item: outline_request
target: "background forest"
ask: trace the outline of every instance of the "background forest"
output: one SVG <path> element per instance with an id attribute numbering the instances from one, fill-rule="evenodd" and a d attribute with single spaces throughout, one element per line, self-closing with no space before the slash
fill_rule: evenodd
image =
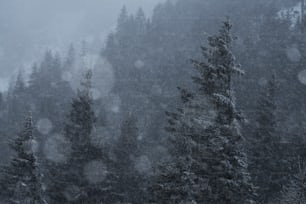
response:
<path id="1" fill-rule="evenodd" d="M 132 14 L 123 6 L 115 30 L 109 34 L 104 44 L 84 40 L 81 44 L 68 46 L 65 56 L 48 49 L 43 58 L 33 65 L 30 74 L 20 71 L 11 81 L 9 89 L 0 94 L 0 160 L 2 164 L 0 178 L 0 203 L 48 203 L 81 204 L 115 203 L 204 204 L 287 203 L 294 204 L 306 203 L 306 151 L 305 147 L 306 121 L 306 6 L 304 0 L 179 0 L 173 1 L 169 0 L 156 6 L 151 17 L 147 17 L 142 8 Z"/>

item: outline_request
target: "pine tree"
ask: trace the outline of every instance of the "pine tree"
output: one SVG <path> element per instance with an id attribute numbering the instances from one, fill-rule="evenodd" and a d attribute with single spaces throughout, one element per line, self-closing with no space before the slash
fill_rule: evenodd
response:
<path id="1" fill-rule="evenodd" d="M 196 189 L 192 189 L 192 181 L 195 175 L 191 171 L 191 149 L 192 141 L 188 133 L 189 128 L 192 124 L 190 120 L 194 116 L 192 108 L 190 112 L 189 107 L 193 107 L 190 105 L 194 100 L 194 96 L 186 90 L 180 88 L 182 103 L 183 108 L 179 108 L 176 112 L 165 112 L 168 117 L 169 125 L 166 129 L 171 135 L 169 139 L 170 146 L 169 151 L 172 156 L 172 161 L 160 164 L 159 168 L 157 170 L 157 175 L 153 179 L 153 183 L 149 189 L 151 196 L 151 202 L 156 203 L 186 203 L 192 201 L 191 192 Z"/>
<path id="2" fill-rule="evenodd" d="M 220 30 L 218 35 L 209 38 L 210 49 L 202 47 L 202 52 L 207 61 L 204 62 L 192 61 L 199 72 L 199 76 L 193 78 L 195 83 L 199 85 L 199 89 L 193 94 L 187 93 L 189 92 L 181 88 L 181 95 L 184 103 L 182 108 L 178 109 L 177 113 L 168 113 L 170 128 L 168 128 L 172 133 L 172 137 L 171 142 L 175 148 L 173 152 L 174 156 L 173 161 L 169 164 L 164 165 L 159 169 L 163 169 L 157 177 L 151 189 L 153 192 L 153 201 L 157 203 L 184 203 L 188 202 L 209 203 L 224 203 L 228 204 L 251 203 L 254 195 L 253 187 L 249 182 L 249 177 L 247 173 L 247 162 L 243 147 L 244 143 L 244 139 L 239 130 L 239 123 L 242 119 L 241 114 L 236 110 L 232 85 L 232 81 L 235 74 L 240 75 L 244 73 L 235 62 L 235 58 L 230 50 L 233 39 L 231 35 L 231 24 L 227 20 Z M 206 116 L 205 112 L 210 111 L 212 118 Z"/>
<path id="3" fill-rule="evenodd" d="M 33 130 L 32 119 L 29 115 L 25 120 L 23 130 L 19 133 L 17 137 L 11 144 L 12 148 L 16 153 L 12 160 L 10 165 L 2 169 L 3 176 L 1 182 L 1 191 L 2 197 L 1 199 L 7 203 L 15 204 L 19 203 L 40 204 L 45 203 L 42 196 L 42 187 L 40 181 L 40 175 L 37 160 L 34 154 L 33 143 L 34 140 L 33 135 Z"/>
<path id="4" fill-rule="evenodd" d="M 72 71 L 72 69 L 73 69 L 76 62 L 76 52 L 74 47 L 73 44 L 71 44 L 68 51 L 67 55 L 64 62 L 64 70 L 67 71 Z"/>
<path id="5" fill-rule="evenodd" d="M 121 12 L 117 21 L 117 29 L 118 33 L 123 34 L 126 30 L 128 28 L 126 28 L 129 17 L 128 14 L 126 7 L 127 6 L 123 6 L 123 9 L 122 7 Z"/>
<path id="6" fill-rule="evenodd" d="M 146 30 L 146 24 L 147 22 L 146 17 L 144 11 L 140 8 L 137 12 L 136 16 L 135 17 L 136 28 L 137 30 L 137 34 L 141 36 L 141 35 L 145 34 Z"/>
<path id="7" fill-rule="evenodd" d="M 244 73 L 236 62 L 235 58 L 231 51 L 231 44 L 234 39 L 231 34 L 231 30 L 232 26 L 229 21 L 226 21 L 220 30 L 218 35 L 209 38 L 210 49 L 202 48 L 204 54 L 207 58 L 207 62 L 203 62 L 193 61 L 201 77 L 194 77 L 195 83 L 199 84 L 201 93 L 208 98 L 208 100 L 213 102 L 216 113 L 216 118 L 213 124 L 206 129 L 201 138 L 197 139 L 193 138 L 198 144 L 199 148 L 202 148 L 203 154 L 196 154 L 194 163 L 195 173 L 199 177 L 204 175 L 207 180 L 207 185 L 206 192 L 202 195 L 201 193 L 199 198 L 204 200 L 208 203 L 251 203 L 254 195 L 254 191 L 253 187 L 250 183 L 247 171 L 247 162 L 244 148 L 244 138 L 239 129 L 239 123 L 243 118 L 240 112 L 236 110 L 235 103 L 234 92 L 232 86 L 234 75 L 243 75 Z"/>
<path id="8" fill-rule="evenodd" d="M 281 191 L 286 175 L 283 175 L 283 170 L 281 154 L 282 149 L 279 149 L 280 137 L 277 133 L 277 120 L 276 115 L 277 107 L 276 100 L 277 82 L 276 77 L 274 74 L 263 89 L 259 97 L 256 113 L 256 127 L 253 138 L 250 139 L 250 148 L 249 157 L 250 161 L 249 170 L 251 174 L 253 182 L 258 188 L 258 201 L 262 203 L 266 203 L 274 197 Z"/>
<path id="9" fill-rule="evenodd" d="M 86 73 L 84 81 L 82 83 L 83 88 L 78 91 L 77 97 L 73 99 L 67 121 L 64 130 L 64 136 L 71 145 L 71 152 L 67 161 L 63 165 L 58 165 L 57 169 L 50 173 L 56 178 L 53 178 L 54 182 L 50 186 L 49 192 L 51 203 L 67 203 L 71 204 L 82 203 L 98 203 L 102 201 L 103 194 L 99 189 L 101 183 L 93 183 L 85 176 L 91 172 L 86 172 L 86 166 L 91 162 L 103 160 L 103 156 L 102 151 L 91 144 L 91 137 L 96 119 L 93 109 L 93 101 L 91 93 L 91 81 L 92 73 L 90 71 Z M 98 181 L 101 178 L 97 178 Z"/>
<path id="10" fill-rule="evenodd" d="M 299 160 L 299 172 L 293 178 L 293 179 L 289 185 L 282 190 L 282 194 L 281 199 L 278 199 L 278 203 L 283 204 L 304 204 L 306 201 L 306 187 L 305 183 L 306 179 L 305 168 L 302 164 L 301 159 L 297 159 Z"/>
<path id="11" fill-rule="evenodd" d="M 116 194 L 120 202 L 140 203 L 138 204 L 144 203 L 144 194 L 142 186 L 144 181 L 137 171 L 135 170 L 134 166 L 136 158 L 139 156 L 140 151 L 138 143 L 138 136 L 139 132 L 137 125 L 137 120 L 135 116 L 130 113 L 122 123 L 121 128 L 121 133 L 115 146 L 114 151 L 116 158 L 114 166 L 114 171 L 117 177 L 113 191 L 110 193 Z"/>

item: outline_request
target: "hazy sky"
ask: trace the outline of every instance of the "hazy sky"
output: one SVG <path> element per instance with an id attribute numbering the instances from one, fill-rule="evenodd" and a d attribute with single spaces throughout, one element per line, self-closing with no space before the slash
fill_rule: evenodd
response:
<path id="1" fill-rule="evenodd" d="M 20 68 L 28 69 L 33 62 L 40 59 L 44 50 L 51 49 L 60 51 L 66 49 L 70 43 L 77 43 L 84 39 L 91 41 L 98 39 L 103 39 L 115 25 L 120 10 L 125 4 L 130 13 L 134 13 L 141 6 L 149 16 L 156 4 L 166 0 L 0 0 L 0 90 L 4 90 L 8 83 L 8 78 Z"/>

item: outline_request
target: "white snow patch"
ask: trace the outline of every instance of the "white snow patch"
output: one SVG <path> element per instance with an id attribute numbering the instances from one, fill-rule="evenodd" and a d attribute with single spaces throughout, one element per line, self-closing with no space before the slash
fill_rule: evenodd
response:
<path id="1" fill-rule="evenodd" d="M 300 73 L 299 71 L 298 77 L 298 79 L 302 84 L 306 85 L 306 69 L 304 71 L 303 69 Z"/>
<path id="2" fill-rule="evenodd" d="M 96 184 L 102 182 L 106 177 L 108 172 L 107 169 L 106 165 L 101 161 L 97 160 L 98 161 L 92 161 L 87 164 L 84 168 L 84 174 L 87 180 L 92 184 Z"/>
<path id="3" fill-rule="evenodd" d="M 63 135 L 58 134 L 54 134 L 49 137 L 45 143 L 44 146 L 43 150 L 45 155 L 47 159 L 54 162 L 61 163 L 65 162 L 70 155 L 71 151 L 71 144 L 65 139 Z"/>
<path id="4" fill-rule="evenodd" d="M 42 118 L 44 119 L 39 119 L 36 125 L 37 129 L 40 133 L 45 135 L 49 133 L 52 130 L 53 126 L 52 122 L 47 118 Z"/>

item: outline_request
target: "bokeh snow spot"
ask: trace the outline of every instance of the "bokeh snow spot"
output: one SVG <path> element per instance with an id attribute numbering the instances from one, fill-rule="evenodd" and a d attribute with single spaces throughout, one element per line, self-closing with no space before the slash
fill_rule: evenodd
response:
<path id="1" fill-rule="evenodd" d="M 84 66 L 86 69 L 93 69 L 96 63 L 99 58 L 99 55 L 91 54 L 85 54 L 87 55 L 83 56 L 83 60 Z"/>
<path id="2" fill-rule="evenodd" d="M 75 69 L 71 70 L 71 72 L 66 72 L 62 75 L 62 79 L 65 81 L 69 81 L 72 88 L 75 92 L 79 89 L 83 87 L 80 86 L 80 81 L 83 79 L 84 75 L 88 70 L 92 70 L 92 85 L 95 90 L 96 93 L 99 93 L 99 98 L 102 97 L 106 97 L 111 91 L 114 85 L 115 79 L 113 68 L 112 66 L 106 59 L 102 58 L 98 55 L 90 55 L 84 57 L 83 62 L 79 62 Z"/>
<path id="3" fill-rule="evenodd" d="M 113 105 L 111 108 L 111 111 L 114 113 L 119 113 L 120 109 L 121 108 L 117 105 Z"/>
<path id="4" fill-rule="evenodd" d="M 258 82 L 259 85 L 262 86 L 266 86 L 268 82 L 268 80 L 266 79 L 267 78 L 261 77 Z"/>
<path id="5" fill-rule="evenodd" d="M 96 88 L 92 89 L 92 96 L 94 100 L 96 100 L 100 99 L 102 95 L 101 96 L 101 92 L 97 89 Z"/>
<path id="6" fill-rule="evenodd" d="M 114 85 L 115 80 L 113 68 L 112 66 L 107 60 L 100 57 L 97 60 L 93 70 L 93 77 L 92 79 L 93 83 L 93 87 L 98 90 L 101 96 L 102 97 L 106 97 L 111 91 Z"/>
<path id="7" fill-rule="evenodd" d="M 84 174 L 87 180 L 92 184 L 96 184 L 101 182 L 106 178 L 108 171 L 107 173 L 107 168 L 105 164 L 101 161 L 97 161 L 92 161 L 87 164 L 84 168 Z"/>
<path id="8" fill-rule="evenodd" d="M 49 133 L 51 132 L 49 131 L 51 131 L 53 127 L 52 123 L 49 119 L 45 118 L 41 119 L 39 119 L 36 125 L 37 129 L 40 133 L 45 135 Z"/>
<path id="9" fill-rule="evenodd" d="M 306 85 L 306 69 L 304 71 L 303 69 L 300 73 L 299 71 L 298 77 L 298 79 L 302 84 Z"/>
<path id="10" fill-rule="evenodd" d="M 4 49 L 4 48 L 0 46 L 0 61 L 4 56 L 4 52 L 5 54 Z"/>
<path id="11" fill-rule="evenodd" d="M 137 137 L 138 142 L 139 141 L 142 141 L 144 138 L 144 133 L 140 133 Z"/>
<path id="12" fill-rule="evenodd" d="M 144 67 L 145 65 L 145 63 L 141 60 L 137 60 L 136 62 L 135 60 L 134 66 L 138 69 L 140 69 Z"/>
<path id="13" fill-rule="evenodd" d="M 152 86 L 151 92 L 154 94 L 158 95 L 162 94 L 162 89 L 160 85 L 156 84 Z"/>
<path id="14" fill-rule="evenodd" d="M 38 151 L 38 144 L 36 140 L 32 139 L 30 140 L 29 140 L 23 143 L 23 147 L 24 151 L 28 154 L 30 154 L 34 153 Z"/>
<path id="15" fill-rule="evenodd" d="M 110 109 L 113 113 L 118 113 L 120 111 L 121 101 L 120 97 L 116 95 L 114 95 L 111 100 L 112 100 L 112 103 Z"/>
<path id="16" fill-rule="evenodd" d="M 66 187 L 63 193 L 65 197 L 68 201 L 72 201 L 77 200 L 80 195 L 81 195 L 81 191 L 79 187 L 74 185 L 73 185 Z"/>
<path id="17" fill-rule="evenodd" d="M 71 73 L 72 72 L 66 71 L 64 72 L 63 72 L 61 77 L 63 81 L 70 82 L 72 81 L 73 77 Z"/>
<path id="18" fill-rule="evenodd" d="M 46 142 L 45 141 L 43 152 L 44 150 L 44 154 L 48 160 L 59 163 L 62 163 L 66 161 L 70 155 L 71 151 L 71 144 L 65 139 L 63 135 L 58 134 L 54 134 L 49 137 Z"/>
<path id="19" fill-rule="evenodd" d="M 301 58 L 301 54 L 298 48 L 294 47 L 290 47 L 292 48 L 287 48 L 286 50 L 286 54 L 290 61 L 295 62 L 299 62 Z"/>
<path id="20" fill-rule="evenodd" d="M 121 108 L 121 100 L 119 96 L 115 94 L 109 94 L 108 96 L 103 98 L 103 104 L 105 108 L 105 112 L 106 111 L 111 114 L 115 113 L 116 114 L 120 112 Z M 108 116 L 107 118 L 109 119 Z"/>
<path id="21" fill-rule="evenodd" d="M 135 168 L 139 173 L 144 174 L 151 174 L 152 172 L 152 164 L 148 157 L 144 155 L 141 156 L 137 158 L 136 159 L 135 164 Z"/>

